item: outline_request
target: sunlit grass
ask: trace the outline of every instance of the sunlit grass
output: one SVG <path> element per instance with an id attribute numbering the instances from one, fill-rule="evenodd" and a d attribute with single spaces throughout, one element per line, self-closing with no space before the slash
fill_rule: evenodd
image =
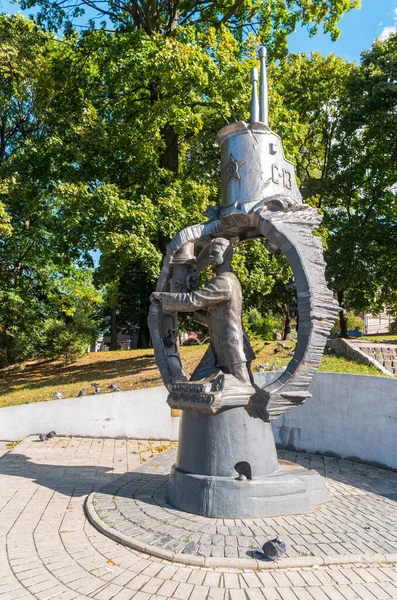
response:
<path id="1" fill-rule="evenodd" d="M 154 360 L 153 350 L 140 350 L 95 353 L 87 354 L 72 364 L 66 364 L 61 361 L 33 361 L 0 370 L 0 407 L 51 400 L 55 400 L 53 393 L 58 390 L 67 398 L 76 397 L 80 389 L 86 387 L 88 395 L 94 392 L 90 384 L 95 382 L 99 385 L 103 393 L 108 392 L 107 388 L 112 381 L 125 391 L 162 385 L 162 381 Z M 268 363 L 268 370 L 274 364 L 277 369 L 288 364 L 291 359 L 290 354 L 295 346 L 295 342 L 289 341 L 284 343 L 292 348 L 284 349 L 275 342 L 258 342 L 253 344 L 257 357 L 253 364 L 253 371 L 258 363 Z M 331 353 L 325 353 L 319 369 L 322 371 L 383 376 L 375 367 L 363 365 Z M 181 347 L 181 355 L 186 370 L 191 373 L 199 362 L 208 346 Z"/>
<path id="2" fill-rule="evenodd" d="M 319 367 L 319 371 L 340 373 L 361 375 L 365 375 L 387 377 L 383 372 L 378 369 L 373 365 L 362 364 L 342 356 L 337 355 L 332 351 L 330 350 L 325 352 L 321 363 Z"/>
<path id="3" fill-rule="evenodd" d="M 359 338 L 355 338 L 355 341 L 362 341 L 368 343 L 378 343 L 393 344 L 397 344 L 397 335 L 383 334 L 384 335 L 368 336 L 364 336 Z"/>
<path id="4" fill-rule="evenodd" d="M 87 394 L 93 394 L 91 383 L 97 383 L 104 394 L 111 382 L 115 383 L 124 390 L 129 390 L 162 385 L 161 377 L 154 361 L 153 349 L 140 350 L 93 353 L 87 354 L 72 364 L 66 364 L 61 361 L 32 361 L 0 370 L 0 407 L 51 400 L 55 400 L 53 393 L 58 390 L 67 398 L 76 396 L 84 386 L 87 390 Z M 204 346 L 182 348 L 183 358 L 186 369 L 192 371 L 205 351 Z"/>

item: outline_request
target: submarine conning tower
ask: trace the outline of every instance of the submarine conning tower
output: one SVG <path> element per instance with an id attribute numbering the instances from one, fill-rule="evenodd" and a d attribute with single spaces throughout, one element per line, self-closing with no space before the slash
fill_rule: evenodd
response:
<path id="1" fill-rule="evenodd" d="M 249 212 L 260 203 L 269 203 L 269 209 L 273 198 L 280 196 L 286 197 L 291 204 L 302 204 L 302 198 L 296 180 L 293 163 L 285 158 L 281 138 L 268 127 L 268 92 L 266 66 L 266 49 L 262 46 L 259 50 L 260 68 L 260 99 L 257 92 L 258 72 L 255 66 L 251 71 L 252 92 L 250 121 L 248 124 L 243 121 L 227 125 L 218 132 L 216 142 L 221 150 L 221 214 L 225 215 L 234 212 Z"/>

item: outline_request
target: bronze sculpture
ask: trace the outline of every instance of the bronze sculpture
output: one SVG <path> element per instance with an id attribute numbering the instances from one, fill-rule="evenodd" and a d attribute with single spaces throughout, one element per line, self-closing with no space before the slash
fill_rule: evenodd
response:
<path id="1" fill-rule="evenodd" d="M 323 479 L 317 473 L 278 464 L 270 420 L 304 403 L 310 397 L 309 386 L 320 361 L 327 338 L 339 309 L 325 282 L 321 239 L 312 235 L 322 221 L 316 210 L 302 202 L 292 163 L 285 159 L 281 139 L 268 127 L 265 51 L 261 48 L 260 103 L 256 93 L 257 70 L 252 71 L 251 121 L 228 124 L 218 133 L 217 142 L 221 150 L 222 205 L 206 209 L 207 222 L 184 229 L 170 241 L 148 319 L 158 367 L 169 392 L 168 405 L 182 410 L 178 455 L 169 481 L 169 500 L 176 508 L 208 516 L 231 517 L 248 517 L 310 511 L 315 504 L 329 499 Z M 274 379 L 254 382 L 249 363 L 253 356 L 241 324 L 241 291 L 239 283 L 229 269 L 233 242 L 243 243 L 256 238 L 265 238 L 270 252 L 285 254 L 294 273 L 299 317 L 298 341 L 293 356 L 286 369 Z M 171 345 L 166 332 L 177 329 L 177 311 L 193 311 L 200 322 L 208 322 L 212 343 L 190 380 L 181 362 L 177 340 Z M 210 261 L 217 263 L 216 248 L 229 256 L 218 266 L 216 278 L 203 289 L 194 292 L 200 271 Z"/>
<path id="2" fill-rule="evenodd" d="M 200 290 L 187 293 L 154 292 L 151 297 L 152 302 L 159 302 L 165 311 L 193 312 L 195 320 L 209 327 L 210 336 L 210 346 L 214 359 L 212 363 L 214 372 L 219 369 L 224 373 L 233 375 L 240 381 L 250 385 L 251 378 L 246 364 L 256 358 L 249 341 L 243 329 L 242 320 L 242 294 L 240 284 L 231 267 L 231 261 L 233 252 L 232 243 L 224 238 L 216 238 L 211 241 L 209 252 L 209 261 L 216 272 L 216 277 L 205 287 Z M 207 377 L 210 373 L 208 369 L 210 358 L 208 354 L 203 362 L 207 365 Z M 199 378 L 197 371 L 193 379 Z"/>

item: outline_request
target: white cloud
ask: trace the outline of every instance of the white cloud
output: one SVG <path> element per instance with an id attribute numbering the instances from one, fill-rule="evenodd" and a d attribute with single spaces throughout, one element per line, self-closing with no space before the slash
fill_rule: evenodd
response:
<path id="1" fill-rule="evenodd" d="M 379 41 L 384 41 L 390 37 L 391 35 L 397 31 L 397 27 L 395 26 L 388 26 L 384 27 L 378 38 Z"/>
<path id="2" fill-rule="evenodd" d="M 394 10 L 394 25 L 392 26 L 385 26 L 381 32 L 377 39 L 380 41 L 385 41 L 391 35 L 397 31 L 397 6 Z"/>

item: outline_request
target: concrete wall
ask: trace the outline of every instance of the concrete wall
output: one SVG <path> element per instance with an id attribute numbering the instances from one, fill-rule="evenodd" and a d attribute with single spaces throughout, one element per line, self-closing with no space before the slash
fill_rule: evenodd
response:
<path id="1" fill-rule="evenodd" d="M 100 395 L 95 395 L 79 398 L 43 402 L 0 409 L 0 440 L 20 440 L 28 435 L 55 430 L 57 434 L 96 437 L 128 437 L 138 439 L 176 440 L 178 436 L 179 418 L 171 417 L 171 410 L 166 402 L 167 392 L 164 386 L 139 390 Z"/>
<path id="2" fill-rule="evenodd" d="M 343 457 L 352 457 L 397 469 L 397 380 L 377 377 L 324 373 L 316 373 L 310 389 L 313 398 L 308 400 L 305 405 L 289 411 L 272 423 L 276 440 L 279 445 L 293 449 L 332 454 Z M 31 404 L 0 409 L 0 440 L 19 440 L 28 435 L 55 430 L 58 434 L 65 435 L 116 437 L 127 437 L 141 439 L 163 439 L 176 440 L 178 436 L 179 418 L 172 416 L 166 401 L 166 388 L 158 387 L 134 391 Z M 261 377 L 274 377 L 273 373 Z"/>
<path id="3" fill-rule="evenodd" d="M 273 423 L 276 442 L 281 446 L 304 451 L 326 453 L 346 458 L 357 458 L 364 461 L 375 463 L 397 469 L 397 380 L 379 377 L 324 373 L 316 373 L 310 388 L 313 397 L 302 406 L 287 412 Z"/>

